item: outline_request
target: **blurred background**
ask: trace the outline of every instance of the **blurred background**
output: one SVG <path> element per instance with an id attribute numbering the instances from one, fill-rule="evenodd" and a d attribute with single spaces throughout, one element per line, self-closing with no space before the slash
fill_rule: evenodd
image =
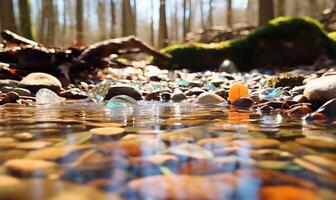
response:
<path id="1" fill-rule="evenodd" d="M 280 16 L 310 16 L 321 21 L 323 17 L 333 12 L 334 0 L 0 0 L 0 24 L 1 30 L 8 29 L 29 38 L 50 46 L 59 45 L 87 44 L 106 39 L 134 35 L 159 49 L 169 44 L 190 41 L 195 41 L 208 43 L 215 42 L 247 34 L 256 27 L 265 23 L 270 19 Z"/>

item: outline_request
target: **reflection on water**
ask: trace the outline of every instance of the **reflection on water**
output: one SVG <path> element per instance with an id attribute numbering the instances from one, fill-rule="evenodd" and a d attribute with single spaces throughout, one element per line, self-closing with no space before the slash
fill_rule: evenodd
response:
<path id="1" fill-rule="evenodd" d="M 167 199 L 334 199 L 336 195 L 336 129 L 334 125 L 323 124 L 315 125 L 306 123 L 299 119 L 294 120 L 277 113 L 263 115 L 247 111 L 228 110 L 223 106 L 204 106 L 188 104 L 149 102 L 141 102 L 136 106 L 124 108 L 108 109 L 101 103 L 83 102 L 54 105 L 23 106 L 7 104 L 0 108 L 0 199 Z"/>

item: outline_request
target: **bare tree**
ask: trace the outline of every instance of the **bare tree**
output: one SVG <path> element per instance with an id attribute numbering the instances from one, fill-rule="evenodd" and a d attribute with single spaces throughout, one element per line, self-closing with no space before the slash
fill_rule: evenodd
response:
<path id="1" fill-rule="evenodd" d="M 122 21 L 123 23 L 122 28 L 122 32 L 123 36 L 134 35 L 135 35 L 135 28 L 134 17 L 131 5 L 130 0 L 123 0 L 122 3 Z"/>
<path id="2" fill-rule="evenodd" d="M 187 30 L 187 0 L 183 0 L 183 23 L 182 21 L 183 25 L 183 35 L 184 41 L 186 36 L 186 35 L 188 31 Z"/>
<path id="3" fill-rule="evenodd" d="M 4 30 L 4 29 L 8 29 L 14 32 L 17 32 L 17 26 L 15 21 L 15 17 L 13 5 L 13 1 L 11 0 L 0 0 L 0 8 L 1 6 L 0 19 L 1 29 Z"/>
<path id="4" fill-rule="evenodd" d="M 155 0 L 151 0 L 151 6 L 150 4 L 151 8 L 151 19 L 150 26 L 151 32 L 150 37 L 150 41 L 153 46 L 155 46 L 155 38 L 154 40 L 155 36 L 154 23 L 154 15 L 153 17 L 154 9 L 154 3 L 153 1 Z"/>
<path id="5" fill-rule="evenodd" d="M 158 45 L 159 48 L 163 48 L 163 47 L 167 46 L 168 40 L 167 24 L 166 17 L 166 1 L 164 0 L 160 0 L 160 5 L 159 28 Z"/>
<path id="6" fill-rule="evenodd" d="M 200 10 L 201 24 L 202 29 L 205 29 L 206 25 L 205 26 L 204 15 L 204 7 L 203 0 L 200 0 Z"/>
<path id="7" fill-rule="evenodd" d="M 270 20 L 274 18 L 274 4 L 273 0 L 259 0 L 259 23 L 257 24 L 262 25 L 263 25 L 267 23 Z"/>
<path id="8" fill-rule="evenodd" d="M 111 16 L 111 24 L 110 37 L 112 38 L 116 37 L 116 22 L 117 24 L 116 19 L 115 4 L 115 0 L 110 0 L 110 4 Z"/>
<path id="9" fill-rule="evenodd" d="M 208 20 L 208 28 L 211 28 L 213 25 L 213 0 L 209 0 L 209 5 Z"/>
<path id="10" fill-rule="evenodd" d="M 81 43 L 84 42 L 83 24 L 83 1 L 81 0 L 77 0 L 76 3 L 76 37 L 77 41 Z"/>
<path id="11" fill-rule="evenodd" d="M 57 20 L 55 12 L 54 1 L 52 0 L 45 0 L 48 1 L 47 8 L 47 25 L 46 42 L 47 44 L 54 45 L 55 39 L 56 24 L 56 20 Z"/>
<path id="12" fill-rule="evenodd" d="M 277 0 L 277 16 L 284 16 L 285 14 L 286 0 Z"/>
<path id="13" fill-rule="evenodd" d="M 20 30 L 21 34 L 25 37 L 29 39 L 34 39 L 33 30 L 33 26 L 31 20 L 31 15 L 30 0 L 19 0 L 19 14 Z"/>
<path id="14" fill-rule="evenodd" d="M 226 15 L 227 13 L 227 19 L 226 17 L 227 21 L 227 25 L 228 27 L 232 27 L 233 25 L 233 19 L 232 4 L 232 0 L 227 0 L 227 11 Z"/>
<path id="15" fill-rule="evenodd" d="M 98 22 L 99 28 L 99 39 L 101 40 L 105 40 L 106 38 L 107 33 L 106 28 L 106 14 L 105 9 L 104 0 L 98 0 L 97 5 Z"/>

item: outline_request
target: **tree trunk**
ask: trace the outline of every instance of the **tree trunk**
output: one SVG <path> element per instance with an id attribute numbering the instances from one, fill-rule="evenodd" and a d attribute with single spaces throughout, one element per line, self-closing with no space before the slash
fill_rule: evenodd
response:
<path id="1" fill-rule="evenodd" d="M 134 35 L 137 35 L 137 4 L 136 0 L 133 0 L 133 10 L 132 8 L 133 12 L 132 12 L 133 14 L 133 29 Z"/>
<path id="2" fill-rule="evenodd" d="M 226 12 L 227 16 L 227 26 L 231 28 L 232 28 L 233 24 L 233 18 L 232 14 L 233 16 L 232 9 L 232 0 L 227 0 L 227 14 Z"/>
<path id="3" fill-rule="evenodd" d="M 262 25 L 263 25 L 267 23 L 270 20 L 274 18 L 274 4 L 273 0 L 259 0 L 259 23 L 257 24 Z"/>
<path id="4" fill-rule="evenodd" d="M 1 6 L 0 19 L 1 29 L 3 30 L 7 29 L 13 31 L 13 32 L 17 32 L 17 27 L 15 19 L 13 4 L 12 0 L 0 0 L 0 8 Z"/>
<path id="5" fill-rule="evenodd" d="M 187 26 L 188 24 L 187 28 L 187 32 L 190 32 L 191 31 L 192 21 L 192 5 L 191 0 L 188 0 L 188 22 Z"/>
<path id="6" fill-rule="evenodd" d="M 167 23 L 166 18 L 166 1 L 164 0 L 160 0 L 160 5 L 159 28 L 158 44 L 158 48 L 162 48 L 166 46 L 167 46 L 168 42 Z"/>
<path id="7" fill-rule="evenodd" d="M 115 38 L 116 36 L 116 20 L 115 5 L 115 0 L 110 0 L 111 17 L 111 27 L 110 36 L 111 38 Z"/>
<path id="8" fill-rule="evenodd" d="M 97 3 L 97 11 L 98 17 L 99 33 L 99 39 L 101 40 L 105 40 L 106 38 L 107 33 L 106 28 L 106 14 L 105 9 L 104 0 L 99 0 Z"/>
<path id="9" fill-rule="evenodd" d="M 187 0 L 183 0 L 183 23 L 182 21 L 183 25 L 183 39 L 185 40 L 187 32 L 187 18 L 186 14 L 187 10 Z"/>
<path id="10" fill-rule="evenodd" d="M 20 29 L 21 35 L 29 39 L 34 40 L 33 30 L 33 26 L 31 20 L 30 4 L 30 0 L 19 0 L 19 15 Z"/>
<path id="11" fill-rule="evenodd" d="M 211 28 L 213 25 L 213 0 L 209 0 L 209 6 L 208 21 L 208 28 Z"/>
<path id="12" fill-rule="evenodd" d="M 151 28 L 150 41 L 152 46 L 155 46 L 155 41 L 154 37 L 155 39 L 154 23 L 154 15 L 153 17 L 154 9 L 154 3 L 153 1 L 155 0 L 151 0 L 151 19 L 150 30 Z"/>
<path id="13" fill-rule="evenodd" d="M 285 0 L 278 0 L 277 3 L 277 16 L 285 16 L 285 12 L 286 2 Z"/>
<path id="14" fill-rule="evenodd" d="M 81 0 L 77 0 L 76 3 L 76 38 L 77 42 L 82 43 L 84 42 L 83 24 L 83 1 Z"/>
<path id="15" fill-rule="evenodd" d="M 310 16 L 313 17 L 318 17 L 320 13 L 320 8 L 318 0 L 309 0 L 309 8 Z"/>
<path id="16" fill-rule="evenodd" d="M 122 3 L 122 19 L 123 23 L 122 28 L 122 32 L 123 36 L 133 35 L 135 34 L 134 25 L 134 18 L 132 9 L 131 5 L 130 0 L 123 0 Z"/>
<path id="17" fill-rule="evenodd" d="M 179 22 L 178 17 L 179 7 L 179 3 L 178 5 L 179 0 L 175 0 L 175 5 L 174 3 L 175 8 L 174 9 L 173 20 L 172 33 L 174 33 L 174 38 L 175 42 L 178 42 L 179 40 Z"/>
<path id="18" fill-rule="evenodd" d="M 206 25 L 205 26 L 204 15 L 204 9 L 203 0 L 200 0 L 200 13 L 201 17 L 200 15 L 201 19 L 201 26 L 203 30 L 205 29 Z"/>
<path id="19" fill-rule="evenodd" d="M 63 20 L 62 33 L 63 37 L 65 37 L 67 32 L 66 33 L 67 29 L 66 31 L 67 27 L 67 10 L 66 1 L 68 0 L 63 0 Z M 64 42 L 66 41 L 64 40 L 63 39 L 63 44 L 65 44 Z"/>
<path id="20" fill-rule="evenodd" d="M 43 0 L 48 2 L 47 7 L 47 28 L 46 39 L 46 43 L 50 45 L 54 45 L 55 40 L 56 20 L 55 12 L 54 1 L 52 0 Z"/>

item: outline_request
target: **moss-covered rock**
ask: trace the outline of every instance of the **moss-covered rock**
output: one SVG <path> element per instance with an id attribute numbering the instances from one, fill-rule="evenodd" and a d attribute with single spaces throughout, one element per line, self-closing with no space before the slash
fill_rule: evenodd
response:
<path id="1" fill-rule="evenodd" d="M 288 86 L 292 88 L 296 86 L 300 86 L 303 85 L 303 81 L 306 77 L 302 75 L 294 74 L 282 73 L 284 74 L 276 75 L 278 76 L 273 76 L 267 80 L 265 86 L 268 87 L 276 87 L 274 88 L 281 87 L 286 87 Z"/>
<path id="2" fill-rule="evenodd" d="M 270 21 L 267 25 L 259 28 L 249 35 L 245 37 L 233 40 L 212 44 L 202 44 L 198 43 L 179 45 L 173 45 L 162 49 L 162 52 L 172 55 L 172 63 L 168 67 L 176 69 L 184 68 L 188 68 L 194 71 L 202 71 L 206 69 L 216 69 L 224 59 L 230 59 L 235 63 L 239 70 L 246 71 L 258 67 L 271 67 L 292 66 L 304 64 L 312 64 L 320 54 L 327 54 L 332 57 L 336 57 L 336 41 L 332 38 L 336 38 L 336 34 L 328 36 L 319 22 L 311 18 L 305 17 L 300 18 L 280 17 Z"/>

